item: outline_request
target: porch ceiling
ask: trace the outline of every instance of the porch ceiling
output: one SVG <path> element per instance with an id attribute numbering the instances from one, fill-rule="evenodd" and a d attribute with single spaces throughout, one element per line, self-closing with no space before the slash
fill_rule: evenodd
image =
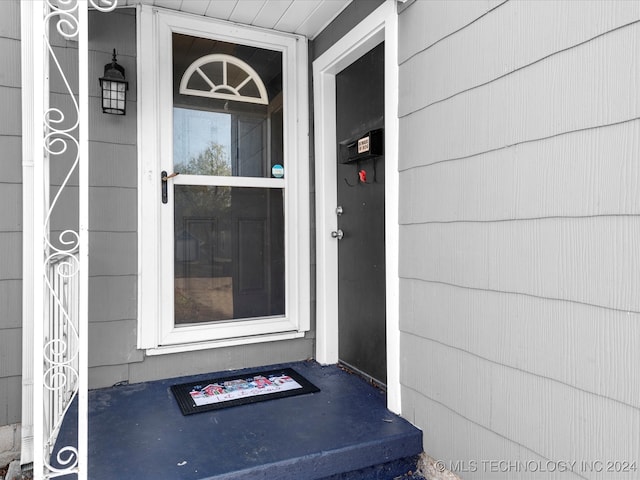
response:
<path id="1" fill-rule="evenodd" d="M 130 6 L 141 4 L 151 5 L 218 19 L 275 30 L 303 35 L 310 39 L 314 38 L 353 0 L 120 0 L 119 5 Z"/>

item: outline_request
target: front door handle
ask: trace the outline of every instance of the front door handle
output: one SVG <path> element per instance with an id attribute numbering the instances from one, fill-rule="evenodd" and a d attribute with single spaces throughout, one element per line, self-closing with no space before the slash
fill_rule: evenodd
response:
<path id="1" fill-rule="evenodd" d="M 331 234 L 332 238 L 334 238 L 338 240 L 341 240 L 344 236 L 344 232 L 340 229 L 336 230 L 338 231 L 332 231 Z"/>

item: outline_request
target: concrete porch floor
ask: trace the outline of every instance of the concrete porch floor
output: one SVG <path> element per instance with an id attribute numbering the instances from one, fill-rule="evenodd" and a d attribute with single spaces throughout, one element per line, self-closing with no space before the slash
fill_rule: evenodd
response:
<path id="1" fill-rule="evenodd" d="M 133 479 L 182 479 L 186 480 L 229 479 L 299 480 L 304 479 L 363 479 L 390 480 L 415 469 L 415 463 L 422 450 L 422 433 L 406 421 L 386 409 L 384 393 L 358 377 L 335 366 L 322 366 L 312 361 L 192 376 L 89 391 L 89 478 L 94 480 Z M 253 370 L 271 369 L 289 366 L 320 388 L 320 392 L 183 416 L 170 389 L 171 385 Z M 65 421 L 57 445 L 74 444 L 74 422 Z M 67 418 L 76 418 L 73 411 Z"/>

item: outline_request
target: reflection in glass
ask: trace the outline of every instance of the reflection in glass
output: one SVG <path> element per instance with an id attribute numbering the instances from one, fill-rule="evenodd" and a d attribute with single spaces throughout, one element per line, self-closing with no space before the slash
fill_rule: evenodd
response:
<path id="1" fill-rule="evenodd" d="M 247 318 L 284 315 L 284 233 L 283 190 L 277 189 L 175 185 L 175 324 L 198 323 Z"/>
<path id="2" fill-rule="evenodd" d="M 231 149 L 231 114 L 179 108 L 174 108 L 174 169 L 182 174 L 231 176 L 231 163 L 229 153 Z"/>
<path id="3" fill-rule="evenodd" d="M 174 185 L 174 269 L 175 325 L 182 325 L 284 315 L 285 295 L 283 189 L 210 186 L 222 182 L 203 177 L 222 177 L 271 178 L 273 164 L 285 166 L 282 87 L 282 52 L 173 33 L 173 167 L 175 172 L 191 176 Z M 242 95 L 202 95 L 212 89 L 219 93 L 219 86 L 236 87 Z M 253 71 L 263 87 L 246 80 L 249 71 Z M 246 101 L 259 93 L 251 88 L 258 88 L 262 102 Z M 183 78 L 188 88 L 180 90 Z M 237 178 L 236 184 L 245 184 Z"/>
<path id="4" fill-rule="evenodd" d="M 282 109 L 282 52 L 174 33 L 173 38 L 173 84 L 174 170 L 184 174 L 270 178 L 273 165 L 286 165 L 284 159 L 284 135 Z M 243 101 L 243 97 L 254 97 L 259 92 L 251 90 L 255 82 L 246 82 L 248 73 L 230 62 L 213 61 L 203 63 L 193 75 L 189 76 L 189 88 L 205 91 L 216 89 L 222 85 L 241 86 L 242 95 L 236 98 L 212 98 L 180 92 L 180 85 L 193 64 L 216 55 L 242 62 L 252 69 L 266 90 L 266 105 Z"/>

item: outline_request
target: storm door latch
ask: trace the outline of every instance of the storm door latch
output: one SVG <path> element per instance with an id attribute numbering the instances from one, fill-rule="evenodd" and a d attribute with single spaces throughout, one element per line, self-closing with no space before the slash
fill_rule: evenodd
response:
<path id="1" fill-rule="evenodd" d="M 169 174 L 168 175 L 166 171 L 162 171 L 161 174 L 161 187 L 162 203 L 167 205 L 168 201 L 168 195 L 167 184 L 168 180 L 180 174 L 178 173 L 180 172 L 176 172 Z"/>

